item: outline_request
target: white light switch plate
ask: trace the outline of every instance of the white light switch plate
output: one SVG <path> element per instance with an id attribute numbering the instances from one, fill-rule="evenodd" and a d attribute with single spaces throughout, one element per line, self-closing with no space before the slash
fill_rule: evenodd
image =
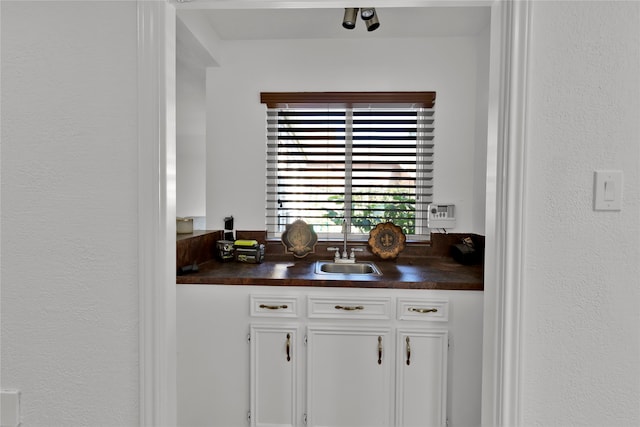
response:
<path id="1" fill-rule="evenodd" d="M 621 210 L 622 206 L 623 173 L 619 170 L 597 170 L 594 174 L 594 210 L 601 211 L 609 211 L 607 210 L 616 211 Z"/>

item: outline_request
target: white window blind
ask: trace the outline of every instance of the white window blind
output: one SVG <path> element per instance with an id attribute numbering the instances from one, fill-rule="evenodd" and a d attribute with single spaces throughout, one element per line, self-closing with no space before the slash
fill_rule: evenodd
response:
<path id="1" fill-rule="evenodd" d="M 320 237 L 337 237 L 343 230 L 343 223 L 348 224 L 349 233 L 366 235 L 379 222 L 393 221 L 408 235 L 417 238 L 429 235 L 426 224 L 427 206 L 432 200 L 434 119 L 434 107 L 409 107 L 403 102 L 387 102 L 380 106 L 371 103 L 365 107 L 330 104 L 320 107 L 310 103 L 308 107 L 297 103 L 292 107 L 267 108 L 266 226 L 270 237 L 279 237 L 287 225 L 300 218 L 311 224 Z"/>

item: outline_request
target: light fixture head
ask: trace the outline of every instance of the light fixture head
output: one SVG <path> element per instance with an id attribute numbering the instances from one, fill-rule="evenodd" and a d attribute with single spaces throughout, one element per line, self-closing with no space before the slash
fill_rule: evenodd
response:
<path id="1" fill-rule="evenodd" d="M 375 9 L 373 8 L 361 8 L 360 15 L 361 13 L 361 18 L 366 21 L 370 20 L 371 19 L 375 16 Z"/>
<path id="2" fill-rule="evenodd" d="M 354 29 L 356 25 L 356 21 L 358 12 L 358 8 L 345 8 L 344 16 L 342 24 L 343 27 L 347 29 Z"/>
<path id="3" fill-rule="evenodd" d="M 371 17 L 371 18 L 365 21 L 367 29 L 370 32 L 376 30 L 380 25 L 377 15 L 374 8 L 374 13 Z"/>

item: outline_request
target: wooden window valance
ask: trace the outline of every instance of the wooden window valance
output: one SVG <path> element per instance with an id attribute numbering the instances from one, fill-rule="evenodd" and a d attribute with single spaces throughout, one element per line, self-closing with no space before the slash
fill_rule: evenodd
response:
<path id="1" fill-rule="evenodd" d="M 433 108 L 437 92 L 429 92 L 261 92 L 259 101 L 269 108 L 323 107 L 328 106 L 354 108 L 381 107 L 387 107 L 391 106 L 413 108 Z"/>

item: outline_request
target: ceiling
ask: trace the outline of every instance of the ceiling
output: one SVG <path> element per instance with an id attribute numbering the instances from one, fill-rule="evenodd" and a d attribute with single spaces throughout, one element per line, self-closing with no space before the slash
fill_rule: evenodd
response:
<path id="1" fill-rule="evenodd" d="M 204 15 L 221 40 L 301 39 L 362 38 L 378 38 L 472 36 L 477 34 L 488 26 L 490 21 L 490 7 L 419 7 L 375 8 L 380 22 L 380 27 L 372 32 L 367 32 L 363 21 L 359 18 L 355 29 L 347 30 L 342 27 L 344 9 L 327 8 L 317 9 L 222 9 L 180 10 L 179 14 L 193 14 Z"/>

